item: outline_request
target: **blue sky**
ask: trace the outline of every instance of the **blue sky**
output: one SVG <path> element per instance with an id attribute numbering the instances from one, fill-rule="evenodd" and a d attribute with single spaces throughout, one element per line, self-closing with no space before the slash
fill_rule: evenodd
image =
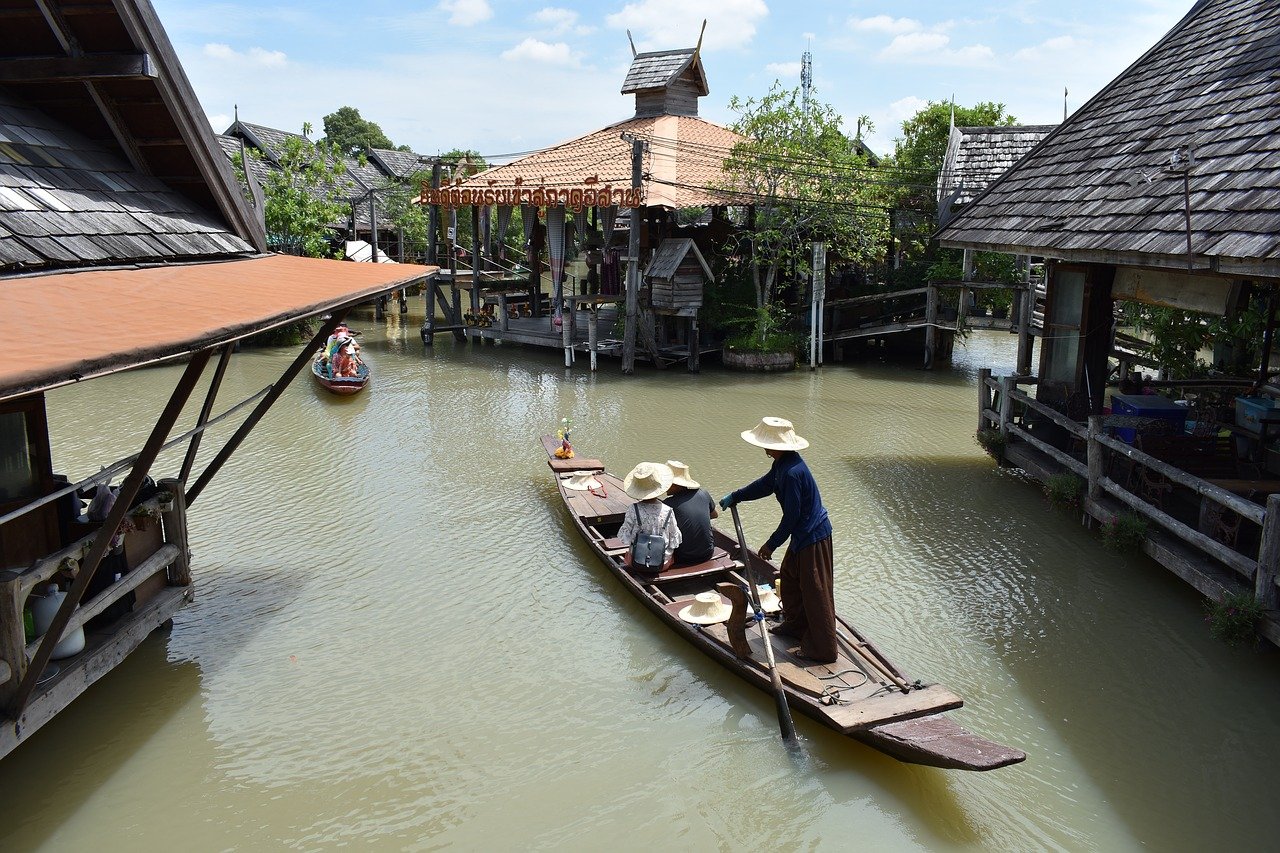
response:
<path id="1" fill-rule="evenodd" d="M 322 0 L 265 3 L 152 0 L 211 122 L 220 133 L 230 122 L 235 104 L 246 121 L 297 131 L 308 121 L 321 133 L 323 116 L 347 104 L 381 125 L 394 142 L 426 154 L 466 147 L 490 156 L 544 147 L 631 116 L 633 101 L 618 93 L 631 56 L 627 29 L 641 52 L 694 46 L 703 18 L 708 20 L 702 55 L 712 93 L 700 103 L 704 118 L 730 124 L 729 97 L 760 95 L 775 80 L 798 86 L 801 53 L 812 51 L 816 97 L 835 106 L 851 129 L 862 114 L 876 124 L 869 144 L 883 154 L 891 150 L 902 120 L 930 101 L 1001 101 L 1022 124 L 1060 122 L 1065 88 L 1073 111 L 1146 50 L 1189 10 L 1193 0 L 1021 0 L 950 2 L 856 0 L 652 0 L 534 3 L 487 0 L 339 3 Z"/>

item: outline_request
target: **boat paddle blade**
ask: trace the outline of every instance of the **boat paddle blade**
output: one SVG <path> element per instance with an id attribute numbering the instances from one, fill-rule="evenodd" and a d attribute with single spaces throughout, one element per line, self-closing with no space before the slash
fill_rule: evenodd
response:
<path id="1" fill-rule="evenodd" d="M 750 596 L 759 625 L 771 678 L 782 738 L 789 743 L 796 742 L 796 733 L 782 681 L 775 662 L 771 638 L 760 606 L 755 576 L 752 567 L 751 555 L 746 540 L 737 506 L 730 507 L 739 544 L 740 556 L 746 570 Z"/>

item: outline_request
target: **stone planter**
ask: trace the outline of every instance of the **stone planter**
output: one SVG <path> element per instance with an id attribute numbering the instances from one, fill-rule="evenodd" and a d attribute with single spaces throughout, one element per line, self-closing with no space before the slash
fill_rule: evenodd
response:
<path id="1" fill-rule="evenodd" d="M 794 370 L 796 363 L 796 358 L 794 352 L 760 352 L 722 349 L 722 363 L 730 369 L 755 372 L 778 372 Z"/>
<path id="2" fill-rule="evenodd" d="M 996 319 L 1007 319 L 1009 315 L 1009 309 L 1006 307 L 993 307 L 991 310 L 991 316 Z"/>

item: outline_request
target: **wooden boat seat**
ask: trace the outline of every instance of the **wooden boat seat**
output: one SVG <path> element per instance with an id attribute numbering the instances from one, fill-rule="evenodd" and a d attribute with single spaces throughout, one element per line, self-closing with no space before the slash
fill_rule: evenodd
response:
<path id="1" fill-rule="evenodd" d="M 717 547 L 713 552 L 711 559 L 702 563 L 687 565 L 676 565 L 671 568 L 660 573 L 653 579 L 653 583 L 662 583 L 693 578 L 720 573 L 728 569 L 741 568 L 741 563 L 731 558 L 724 549 Z"/>

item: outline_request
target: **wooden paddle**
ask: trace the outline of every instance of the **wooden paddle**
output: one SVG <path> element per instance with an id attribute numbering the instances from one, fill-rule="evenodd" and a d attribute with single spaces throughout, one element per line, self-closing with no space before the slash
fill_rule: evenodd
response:
<path id="1" fill-rule="evenodd" d="M 795 742 L 796 734 L 781 678 L 775 662 L 771 640 L 761 606 L 754 572 L 751 566 L 751 558 L 737 508 L 735 504 L 731 510 L 740 550 L 740 558 L 747 572 L 748 590 L 760 629 L 774 692 L 781 734 L 784 741 Z"/>

